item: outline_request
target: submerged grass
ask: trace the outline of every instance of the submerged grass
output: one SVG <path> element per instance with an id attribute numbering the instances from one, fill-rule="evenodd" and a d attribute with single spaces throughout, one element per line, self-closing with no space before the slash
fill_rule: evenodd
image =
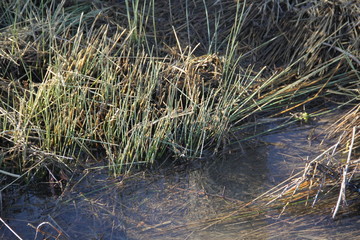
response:
<path id="1" fill-rule="evenodd" d="M 219 149 L 231 132 L 241 128 L 252 118 L 285 115 L 303 109 L 311 109 L 317 104 L 336 99 L 343 104 L 352 104 L 359 101 L 359 5 L 333 1 L 228 1 L 205 1 L 201 0 L 177 2 L 165 1 L 57 1 L 52 0 L 34 1 L 21 0 L 0 2 L 0 124 L 1 168 L 10 174 L 38 171 L 42 167 L 69 168 L 88 158 L 104 159 L 111 172 L 115 175 L 170 157 L 188 159 L 202 157 L 207 149 Z"/>

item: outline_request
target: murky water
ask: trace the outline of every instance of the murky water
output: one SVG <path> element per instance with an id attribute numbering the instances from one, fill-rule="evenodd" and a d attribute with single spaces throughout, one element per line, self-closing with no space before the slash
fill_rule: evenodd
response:
<path id="1" fill-rule="evenodd" d="M 10 197 L 4 196 L 2 217 L 10 227 L 24 239 L 43 239 L 44 234 L 50 239 L 356 239 L 359 234 L 360 217 L 356 213 L 335 220 L 331 219 L 331 208 L 312 209 L 301 205 L 300 210 L 287 212 L 278 218 L 281 209 L 271 209 L 263 210 L 250 206 L 245 207 L 246 203 L 303 168 L 307 158 L 311 159 L 323 149 L 319 144 L 323 136 L 319 135 L 328 125 L 325 118 L 314 125 L 294 125 L 283 131 L 266 136 L 253 143 L 251 148 L 239 143 L 232 144 L 221 156 L 209 161 L 201 161 L 186 165 L 165 167 L 157 171 L 142 172 L 130 177 L 109 178 L 103 170 L 84 170 L 70 181 L 70 183 L 61 196 L 54 197 L 31 189 Z M 16 239 L 14 235 L 1 223 L 0 239 Z M 45 183 L 36 187 L 47 190 L 49 184 Z"/>

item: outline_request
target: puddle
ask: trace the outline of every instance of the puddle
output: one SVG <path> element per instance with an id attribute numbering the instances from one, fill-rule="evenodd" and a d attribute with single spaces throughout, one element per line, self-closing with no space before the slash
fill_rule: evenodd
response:
<path id="1" fill-rule="evenodd" d="M 41 233 L 46 233 L 49 239 L 345 239 L 356 239 L 360 232 L 357 227 L 360 222 L 360 218 L 356 214 L 335 220 L 331 219 L 331 209 L 324 209 L 308 211 L 309 207 L 301 207 L 304 211 L 289 212 L 277 219 L 281 209 L 261 211 L 243 205 L 303 168 L 306 160 L 314 157 L 324 149 L 318 145 L 323 136 L 319 134 L 330 125 L 325 118 L 313 125 L 294 125 L 285 130 L 261 138 L 260 142 L 249 148 L 239 144 L 234 144 L 221 156 L 211 160 L 182 166 L 175 166 L 154 172 L 142 172 L 128 178 L 111 178 L 101 171 L 84 171 L 85 177 L 73 179 L 61 197 L 47 197 L 31 190 L 23 192 L 11 199 L 4 196 L 2 217 L 10 227 L 24 239 L 34 239 L 36 232 L 35 228 L 40 225 L 37 239 L 43 239 Z M 0 239 L 15 239 L 14 235 L 1 223 Z M 63 233 L 57 238 L 59 234 L 55 229 Z"/>

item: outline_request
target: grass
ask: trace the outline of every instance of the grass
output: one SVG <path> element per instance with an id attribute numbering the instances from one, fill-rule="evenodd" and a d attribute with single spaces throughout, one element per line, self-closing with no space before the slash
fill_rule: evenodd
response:
<path id="1" fill-rule="evenodd" d="M 358 116 L 359 89 L 359 4 L 351 6 L 333 1 L 305 1 L 301 3 L 294 1 L 217 1 L 212 3 L 202 0 L 173 2 L 169 1 L 62 1 L 46 0 L 32 1 L 20 0 L 0 2 L 0 162 L 2 171 L 19 180 L 24 175 L 31 178 L 37 174 L 56 174 L 59 169 L 72 169 L 88 159 L 102 161 L 114 176 L 170 159 L 190 159 L 202 157 L 207 150 L 219 150 L 233 132 L 246 130 L 253 119 L 268 117 L 286 116 L 297 111 L 320 110 L 319 105 L 326 107 L 326 101 L 336 101 L 339 105 L 358 106 L 341 123 L 348 137 L 340 143 L 347 147 L 354 137 L 353 149 L 359 146 L 359 134 L 351 135 L 351 129 L 359 124 L 350 116 Z M 356 158 L 357 149 L 350 158 Z"/>

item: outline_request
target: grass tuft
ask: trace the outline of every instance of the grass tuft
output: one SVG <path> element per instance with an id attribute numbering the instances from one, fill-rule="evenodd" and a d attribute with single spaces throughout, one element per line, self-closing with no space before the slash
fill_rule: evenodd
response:
<path id="1" fill-rule="evenodd" d="M 325 98 L 341 95 L 342 104 L 357 102 L 358 70 L 358 3 L 351 7 L 335 1 L 320 2 L 308 1 L 217 1 L 211 2 L 200 0 L 179 2 L 146 0 L 142 1 L 31 1 L 1 1 L 0 6 L 0 125 L 1 167 L 12 173 L 22 173 L 36 165 L 40 160 L 54 158 L 54 162 L 47 160 L 44 164 L 75 165 L 88 157 L 104 161 L 114 175 L 129 171 L 135 168 L 153 164 L 157 160 L 171 158 L 189 159 L 203 157 L 205 150 L 220 149 L 232 131 L 245 128 L 244 124 L 255 117 L 285 115 Z"/>

